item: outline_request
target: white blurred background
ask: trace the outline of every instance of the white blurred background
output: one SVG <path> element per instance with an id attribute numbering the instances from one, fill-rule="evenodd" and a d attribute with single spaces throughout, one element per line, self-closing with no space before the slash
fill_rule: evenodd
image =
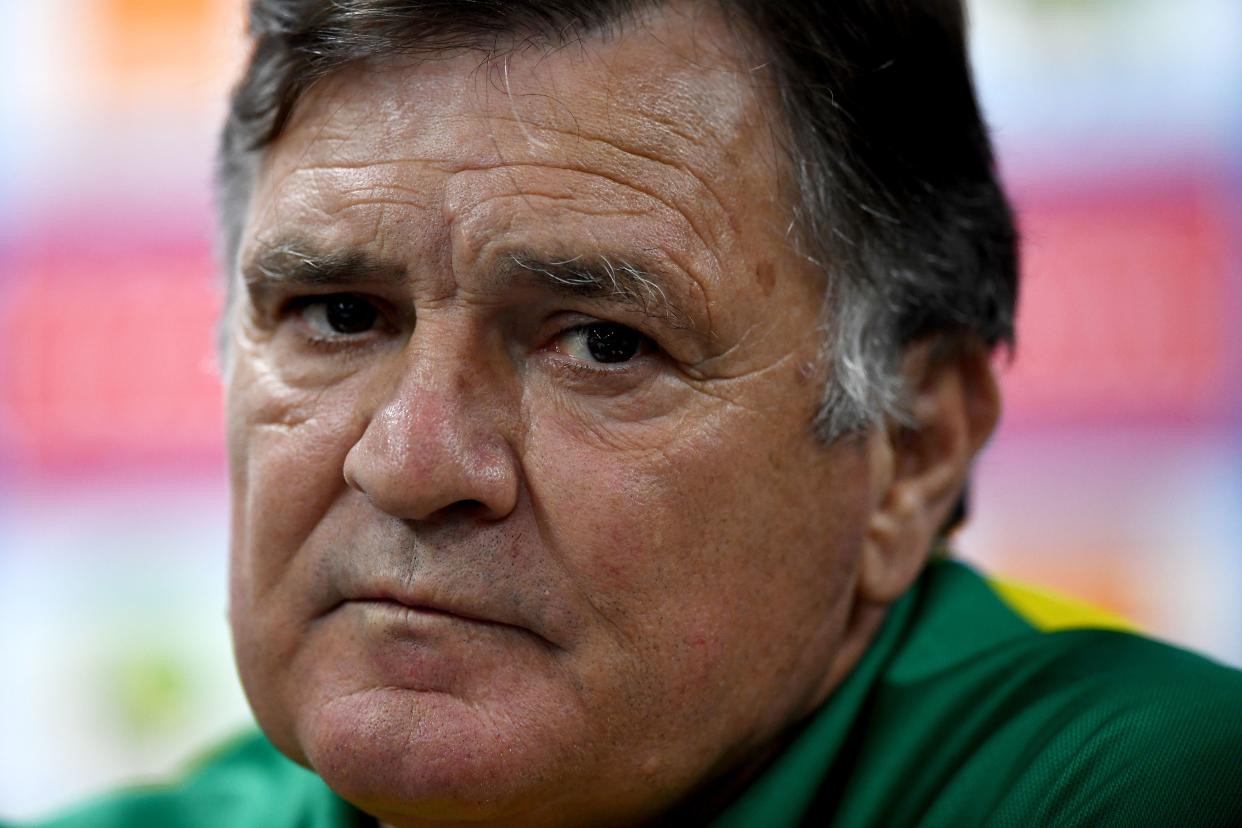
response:
<path id="1" fill-rule="evenodd" d="M 220 396 L 212 354 L 212 323 L 220 303 L 211 254 L 210 162 L 226 91 L 243 60 L 240 0 L 9 0 L 0 32 L 0 664 L 0 817 L 28 818 L 123 782 L 170 774 L 189 756 L 250 721 L 232 669 L 225 618 L 226 494 Z M 1121 613 L 1156 635 L 1242 666 L 1242 104 L 1242 3 L 1225 0 L 974 0 L 972 41 L 980 92 L 1026 238 L 1018 358 L 1005 370 L 1006 416 L 976 475 L 972 523 L 960 540 L 961 554 L 995 572 L 1046 585 Z"/>

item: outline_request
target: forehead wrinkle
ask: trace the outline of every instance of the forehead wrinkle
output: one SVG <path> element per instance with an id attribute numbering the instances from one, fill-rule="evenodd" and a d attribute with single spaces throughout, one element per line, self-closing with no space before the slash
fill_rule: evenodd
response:
<path id="1" fill-rule="evenodd" d="M 375 272 L 400 270 L 408 252 L 393 244 L 403 236 L 390 230 L 402 226 L 419 214 L 439 209 L 441 176 L 423 173 L 412 177 L 406 166 L 418 166 L 438 172 L 442 162 L 390 158 L 355 162 L 337 157 L 321 161 L 316 157 L 335 153 L 320 153 L 313 146 L 293 160 L 273 166 L 268 173 L 264 214 L 250 222 L 256 228 L 253 244 L 273 246 L 263 238 L 280 240 L 292 250 L 304 252 L 307 258 L 318 260 L 338 249 L 365 250 Z M 289 259 L 274 262 L 280 267 L 291 266 L 297 263 Z"/>
<path id="2" fill-rule="evenodd" d="M 588 167 L 572 158 L 560 163 L 536 160 L 506 163 L 504 169 L 526 168 L 564 170 L 598 178 L 651 199 L 682 218 L 690 231 L 713 261 L 718 273 L 727 272 L 723 265 L 721 254 L 702 226 L 702 220 L 695 221 L 688 211 L 682 210 L 672 198 L 659 193 L 653 188 L 643 186 L 638 180 L 630 181 L 608 172 Z M 459 172 L 498 172 L 498 168 L 488 165 L 467 165 L 460 168 Z M 520 197 L 524 193 L 519 186 L 511 195 Z"/>
<path id="3" fill-rule="evenodd" d="M 723 148 L 722 138 L 727 141 L 729 136 L 721 134 L 711 119 L 704 119 L 694 104 L 693 89 L 682 88 L 686 85 L 678 83 L 676 101 L 668 101 L 667 88 L 659 101 L 646 100 L 649 96 L 639 93 L 642 99 L 627 101 L 624 108 L 640 117 L 627 119 L 627 127 L 645 119 L 652 122 L 635 125 L 655 128 L 661 135 L 635 135 L 642 147 L 627 147 L 625 142 L 585 133 L 573 111 L 556 96 L 521 92 L 505 97 L 538 99 L 552 106 L 559 103 L 561 116 L 573 118 L 574 122 L 566 130 L 529 120 L 524 120 L 521 126 L 557 134 L 638 159 L 678 171 L 679 176 L 692 181 L 694 189 L 709 196 L 700 203 L 713 203 L 726 220 L 721 224 L 737 234 L 736 218 L 725 206 L 724 199 L 712 182 L 711 176 L 691 168 L 683 157 L 665 158 L 658 153 L 668 142 L 654 140 L 660 137 L 676 136 L 683 143 L 689 141 L 699 147 L 706 145 Z M 719 232 L 722 227 L 709 220 L 700 209 L 688 209 L 676 192 L 663 196 L 645 184 L 650 178 L 638 171 L 627 173 L 624 167 L 607 172 L 597 169 L 585 169 L 578 158 L 572 166 L 580 172 L 601 177 L 616 185 L 629 188 L 654 199 L 682 217 L 720 267 Z M 483 168 L 463 165 L 450 158 L 421 159 L 389 157 L 358 160 L 335 159 L 325 164 L 306 164 L 300 168 L 310 170 L 320 167 L 347 169 L 390 165 L 407 167 L 411 164 L 426 165 L 440 172 L 451 173 L 462 170 Z M 677 107 L 679 112 L 699 116 L 687 124 L 669 118 L 669 104 L 683 101 L 691 105 Z M 481 110 L 475 115 L 502 121 L 523 121 L 514 113 L 486 113 L 487 102 L 480 102 Z M 605 84 L 606 109 L 610 111 L 617 104 L 611 84 Z M 330 108 L 329 119 L 345 107 L 333 99 Z M 530 166 L 557 167 L 554 163 L 531 161 Z M 344 136 L 334 136 L 337 141 L 351 136 L 347 130 Z M 691 142 L 694 132 L 703 134 Z M 509 166 L 502 157 L 499 165 Z M 632 99 L 633 92 L 625 96 Z"/>
<path id="4" fill-rule="evenodd" d="M 565 195 L 524 191 L 519 195 L 530 203 L 541 202 L 547 202 L 556 208 L 589 217 L 609 217 L 626 216 L 643 217 L 652 215 L 652 209 L 618 207 L 601 207 L 595 208 L 582 204 L 583 198 L 577 195 Z M 516 194 L 506 197 L 518 197 Z M 493 198 L 500 198 L 505 196 L 497 196 Z"/>
<path id="5" fill-rule="evenodd" d="M 278 203 L 293 180 L 303 177 L 309 180 L 310 188 L 320 203 L 319 210 L 327 216 L 352 206 L 363 206 L 367 204 L 389 204 L 420 209 L 430 209 L 429 198 L 434 198 L 434 193 L 429 194 L 427 186 L 411 186 L 403 182 L 409 175 L 369 175 L 364 178 L 349 173 L 357 171 L 380 169 L 389 164 L 398 172 L 403 162 L 385 162 L 374 163 L 333 163 L 300 165 L 287 171 L 280 183 L 274 186 L 273 201 Z M 299 201 L 306 201 L 305 195 L 298 194 Z"/>
<path id="6" fill-rule="evenodd" d="M 680 325 L 714 337 L 711 309 L 706 284 L 714 280 L 694 273 L 699 268 L 710 270 L 716 254 L 702 245 L 709 258 L 696 264 L 685 260 L 697 246 L 670 241 L 667 228 L 669 221 L 661 219 L 659 208 L 668 206 L 651 199 L 652 207 L 643 207 L 645 196 L 621 206 L 599 204 L 598 193 L 590 195 L 530 192 L 525 188 L 478 196 L 478 187 L 466 183 L 461 191 L 475 193 L 459 206 L 449 206 L 453 228 L 454 270 L 462 274 L 471 272 L 509 282 L 514 275 L 528 277 L 533 273 L 543 274 L 553 285 L 604 285 L 608 290 L 594 290 L 595 298 L 629 298 L 633 307 L 673 319 Z M 587 220 L 634 219 L 619 238 L 607 230 L 609 225 L 590 226 L 568 235 L 552 231 L 548 211 L 556 215 L 586 216 Z M 532 209 L 524 214 L 488 205 L 519 198 Z M 491 168 L 464 172 L 494 172 Z M 525 273 L 514 273 L 526 264 Z M 612 184 L 606 177 L 593 176 Z"/>
<path id="7" fill-rule="evenodd" d="M 396 167 L 426 166 L 441 172 L 451 172 L 457 168 L 452 158 L 433 158 L 403 157 L 373 159 L 365 158 L 357 161 L 335 160 L 318 163 L 307 163 L 304 157 L 292 166 L 286 175 L 291 175 L 304 172 L 369 169 L 389 166 Z"/>
<path id="8" fill-rule="evenodd" d="M 347 128 L 337 133 L 336 128 L 341 114 L 349 105 L 351 97 L 339 77 L 332 76 L 299 102 L 282 132 L 262 156 L 258 177 L 260 181 L 272 178 L 274 160 L 281 154 L 276 151 L 284 143 L 302 141 L 302 147 L 290 163 L 285 164 L 268 187 L 265 207 L 261 214 L 268 215 L 277 208 L 283 196 L 286 184 L 303 170 L 312 172 L 312 187 L 317 191 L 319 187 L 314 171 L 325 166 L 306 163 L 317 153 L 322 154 L 325 146 L 339 145 L 348 146 L 362 128 L 362 122 L 347 123 Z"/>
<path id="9" fill-rule="evenodd" d="M 586 143 L 605 147 L 621 155 L 652 164 L 676 173 L 689 182 L 693 189 L 708 196 L 705 201 L 713 206 L 716 213 L 723 218 L 730 236 L 736 238 L 739 234 L 735 216 L 727 207 L 725 201 L 707 175 L 698 172 L 681 158 L 662 157 L 654 151 L 634 146 L 626 146 L 612 138 L 562 130 L 555 127 L 538 127 L 539 130 L 567 136 Z M 658 201 L 666 207 L 680 215 L 706 248 L 719 260 L 717 248 L 727 244 L 720 231 L 713 232 L 713 222 L 707 216 L 696 215 L 699 211 L 682 204 L 675 189 L 665 195 L 659 194 L 655 187 L 639 185 L 637 177 L 627 181 L 628 176 L 623 177 L 624 167 L 612 164 L 607 172 L 597 169 L 588 169 L 584 162 L 571 156 L 573 163 L 565 163 L 564 168 L 605 178 L 617 185 L 629 188 Z M 548 162 L 528 161 L 509 163 L 506 167 L 529 166 L 561 166 Z"/>

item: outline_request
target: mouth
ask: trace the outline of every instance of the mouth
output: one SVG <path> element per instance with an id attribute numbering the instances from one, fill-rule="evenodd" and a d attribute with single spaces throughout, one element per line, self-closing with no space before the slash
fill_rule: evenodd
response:
<path id="1" fill-rule="evenodd" d="M 517 632 L 529 637 L 554 650 L 560 650 L 560 647 L 512 615 L 481 609 L 466 601 L 448 601 L 424 595 L 403 594 L 391 589 L 380 588 L 347 595 L 327 612 L 350 605 L 394 616 L 411 626 L 419 626 L 431 623 L 460 623 L 493 629 L 502 632 Z"/>
<path id="2" fill-rule="evenodd" d="M 373 605 L 377 607 L 385 607 L 396 611 L 407 612 L 417 616 L 440 617 L 478 624 L 525 629 L 518 626 L 479 615 L 463 611 L 421 602 L 405 600 L 380 593 L 375 595 L 365 595 L 344 600 L 341 604 Z"/>

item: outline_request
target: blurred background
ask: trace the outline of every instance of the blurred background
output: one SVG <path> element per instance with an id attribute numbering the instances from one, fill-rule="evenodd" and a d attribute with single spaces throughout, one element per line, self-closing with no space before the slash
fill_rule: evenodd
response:
<path id="1" fill-rule="evenodd" d="M 213 355 L 213 323 L 221 302 L 212 256 L 211 156 L 227 88 L 243 60 L 242 4 L 236 0 L 46 0 L 5 3 L 0 38 L 0 665 L 0 815 L 15 819 L 40 814 L 124 781 L 157 778 L 250 720 L 231 663 L 225 616 L 227 505 L 220 394 Z M 1225 0 L 972 0 L 972 44 L 980 92 L 1025 235 L 1025 269 L 1016 360 L 1004 368 L 1006 417 L 975 475 L 974 520 L 957 542 L 961 555 L 994 571 L 1086 599 L 1126 616 L 1153 634 L 1242 666 L 1242 48 L 1242 3 Z"/>

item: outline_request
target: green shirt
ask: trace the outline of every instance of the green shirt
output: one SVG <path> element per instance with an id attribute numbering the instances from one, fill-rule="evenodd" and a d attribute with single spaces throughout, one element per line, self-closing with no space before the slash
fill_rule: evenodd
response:
<path id="1" fill-rule="evenodd" d="M 1019 614 L 993 585 L 962 564 L 937 559 L 893 609 L 862 661 L 770 768 L 713 823 L 718 827 L 822 825 L 838 826 L 1242 826 L 1242 674 L 1189 653 L 1124 632 L 1096 629 L 1046 631 Z M 319 828 L 368 824 L 365 817 L 335 796 L 316 776 L 286 760 L 256 733 L 218 752 L 175 786 L 122 793 L 43 824 L 49 828 L 116 826 Z"/>

